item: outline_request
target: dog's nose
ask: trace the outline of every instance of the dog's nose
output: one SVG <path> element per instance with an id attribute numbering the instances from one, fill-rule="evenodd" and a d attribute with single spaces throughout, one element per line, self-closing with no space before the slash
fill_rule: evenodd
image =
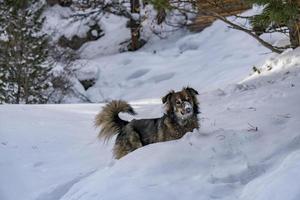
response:
<path id="1" fill-rule="evenodd" d="M 186 108 L 186 112 L 189 113 L 193 110 L 190 108 Z"/>
<path id="2" fill-rule="evenodd" d="M 189 114 L 193 111 L 192 106 L 189 102 L 184 102 L 184 110 L 186 114 Z"/>

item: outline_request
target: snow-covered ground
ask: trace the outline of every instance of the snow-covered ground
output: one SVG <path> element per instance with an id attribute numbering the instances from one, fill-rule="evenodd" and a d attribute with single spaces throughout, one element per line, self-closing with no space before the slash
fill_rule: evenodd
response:
<path id="1" fill-rule="evenodd" d="M 274 59 L 268 60 L 261 68 L 261 74 L 252 74 L 239 83 L 226 86 L 200 94 L 201 108 L 200 121 L 202 126 L 200 130 L 189 133 L 180 140 L 154 144 L 139 149 L 118 161 L 112 160 L 112 142 L 106 145 L 96 139 L 97 131 L 93 126 L 93 117 L 103 105 L 96 104 L 76 105 L 48 105 L 44 106 L 8 105 L 0 107 L 0 169 L 1 173 L 0 186 L 0 199 L 7 200 L 70 200 L 79 199 L 84 200 L 115 199 L 200 199 L 280 200 L 298 200 L 300 196 L 300 187 L 298 183 L 300 176 L 300 109 L 299 105 L 300 93 L 300 49 L 288 52 Z M 159 99 L 131 102 L 139 114 L 138 118 L 161 116 L 162 108 Z M 122 115 L 125 119 L 130 116 Z"/>
<path id="2" fill-rule="evenodd" d="M 200 94 L 201 108 L 200 121 L 202 125 L 201 129 L 188 134 L 181 140 L 150 145 L 140 149 L 117 161 L 113 161 L 111 152 L 112 144 L 104 145 L 96 139 L 97 132 L 93 127 L 93 118 L 102 105 L 50 105 L 44 106 L 8 105 L 0 107 L 0 169 L 1 173 L 0 186 L 0 198 L 4 200 L 29 199 L 47 200 L 61 199 L 65 200 L 76 199 L 90 200 L 95 199 L 198 199 L 215 199 L 296 200 L 300 198 L 300 187 L 298 183 L 300 176 L 300 123 L 299 91 L 300 79 L 300 49 L 267 61 L 261 68 L 261 74 L 254 74 L 237 84 L 233 84 Z M 141 102 L 132 102 L 140 117 L 159 117 L 162 112 L 160 100 L 145 100 Z"/>
<path id="3" fill-rule="evenodd" d="M 161 117 L 163 110 L 160 97 L 171 89 L 180 89 L 188 84 L 200 92 L 199 98 L 201 111 L 199 117 L 202 128 L 186 135 L 179 140 L 149 145 L 139 149 L 119 160 L 113 160 L 111 151 L 114 141 L 104 144 L 96 138 L 98 130 L 93 126 L 93 118 L 104 104 L 29 105 L 0 105 L 0 200 L 7 200 L 145 200 L 149 199 L 207 200 L 211 199 L 234 200 L 300 200 L 300 131 L 300 89 L 300 49 L 285 52 L 281 55 L 274 55 L 243 33 L 229 29 L 218 21 L 202 32 L 195 34 L 177 34 L 164 41 L 152 40 L 144 48 L 137 52 L 112 55 L 97 55 L 95 49 L 92 57 L 83 57 L 89 55 L 88 50 L 83 50 L 82 58 L 77 64 L 85 63 L 79 74 L 87 77 L 96 74 L 97 84 L 84 93 L 94 101 L 101 101 L 105 99 L 122 98 L 130 101 L 138 113 L 137 118 Z M 261 73 L 253 73 L 252 66 L 257 66 Z M 126 120 L 133 116 L 121 115 Z"/>

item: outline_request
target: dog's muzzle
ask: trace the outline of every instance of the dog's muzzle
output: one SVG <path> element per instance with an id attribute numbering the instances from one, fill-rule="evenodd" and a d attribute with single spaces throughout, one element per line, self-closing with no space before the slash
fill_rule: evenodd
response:
<path id="1" fill-rule="evenodd" d="M 183 105 L 185 112 L 184 114 L 187 115 L 192 114 L 193 110 L 193 108 L 191 104 L 189 102 L 185 101 L 184 103 L 183 101 Z"/>
<path id="2" fill-rule="evenodd" d="M 185 101 L 182 103 L 182 108 L 180 112 L 179 114 L 178 112 L 178 115 L 179 117 L 184 119 L 189 117 L 191 116 L 193 112 L 193 108 L 191 104 L 189 102 Z"/>

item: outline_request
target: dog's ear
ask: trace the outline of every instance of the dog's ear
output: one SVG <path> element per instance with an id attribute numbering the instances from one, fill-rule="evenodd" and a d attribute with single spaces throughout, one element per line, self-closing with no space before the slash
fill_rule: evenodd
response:
<path id="1" fill-rule="evenodd" d="M 162 101 L 164 105 L 171 97 L 174 93 L 174 90 L 171 90 L 168 94 L 163 97 L 162 96 Z"/>
<path id="2" fill-rule="evenodd" d="M 190 94 L 195 95 L 199 95 L 198 91 L 190 87 L 185 87 L 184 90 L 188 91 Z"/>

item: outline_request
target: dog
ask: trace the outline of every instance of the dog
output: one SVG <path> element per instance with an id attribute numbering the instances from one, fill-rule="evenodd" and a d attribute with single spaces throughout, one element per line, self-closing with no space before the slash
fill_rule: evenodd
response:
<path id="1" fill-rule="evenodd" d="M 121 111 L 132 115 L 136 114 L 132 107 L 125 101 L 119 100 L 114 100 L 107 104 L 100 113 L 96 115 L 95 122 L 95 126 L 102 126 L 98 137 L 107 141 L 117 134 L 113 151 L 114 157 L 118 159 L 139 148 L 149 144 L 179 139 L 187 133 L 199 128 L 198 118 L 197 115 L 199 112 L 199 104 L 196 96 L 199 93 L 194 89 L 190 87 L 185 87 L 180 91 L 176 92 L 172 90 L 162 98 L 162 102 L 165 106 L 165 112 L 163 116 L 159 118 L 149 119 L 134 119 L 129 122 L 121 119 L 118 115 Z"/>

